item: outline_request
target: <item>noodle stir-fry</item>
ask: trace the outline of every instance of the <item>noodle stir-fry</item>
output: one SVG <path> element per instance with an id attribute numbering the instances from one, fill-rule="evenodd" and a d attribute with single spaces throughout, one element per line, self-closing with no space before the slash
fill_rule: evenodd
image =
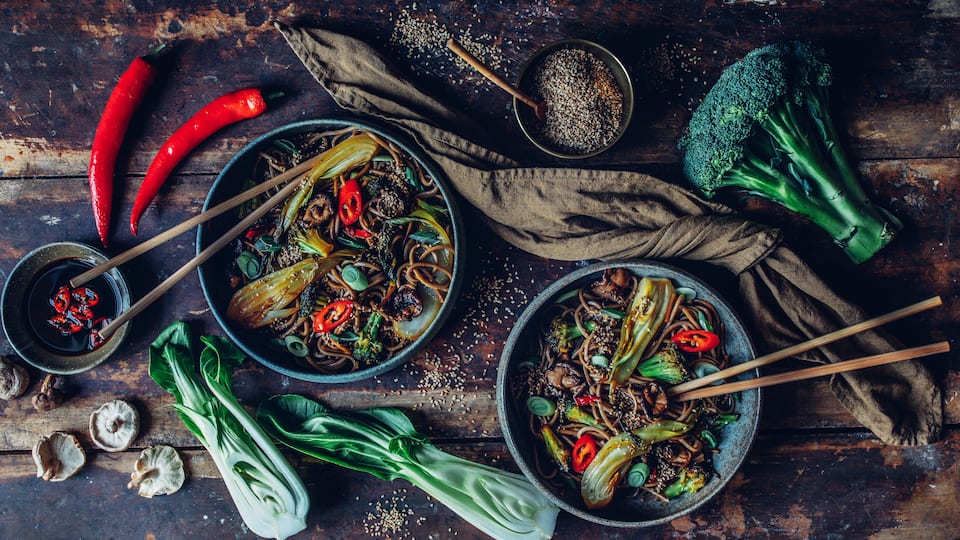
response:
<path id="1" fill-rule="evenodd" d="M 560 490 L 572 480 L 588 508 L 604 508 L 618 491 L 665 500 L 699 490 L 714 473 L 712 455 L 718 451 L 722 427 L 736 420 L 735 400 L 729 396 L 672 403 L 666 391 L 670 386 L 723 369 L 729 361 L 724 345 L 724 327 L 714 306 L 688 289 L 676 289 L 668 278 L 638 277 L 624 268 L 607 269 L 599 280 L 558 296 L 544 317 L 529 359 L 522 364 L 513 389 L 518 404 L 525 404 L 531 432 L 542 445 L 542 452 L 535 452 L 537 473 Z"/>
<path id="2" fill-rule="evenodd" d="M 278 140 L 259 156 L 250 183 L 258 183 L 275 176 L 316 155 L 315 163 L 292 196 L 260 219 L 234 242 L 234 259 L 227 276 L 234 292 L 227 308 L 227 317 L 242 327 L 263 331 L 279 351 L 286 351 L 298 364 L 321 373 L 348 373 L 385 361 L 424 334 L 438 315 L 452 282 L 455 257 L 449 208 L 435 179 L 411 156 L 391 142 L 368 131 L 353 127 Z M 241 216 L 263 202 L 273 193 L 268 193 L 242 207 Z"/>

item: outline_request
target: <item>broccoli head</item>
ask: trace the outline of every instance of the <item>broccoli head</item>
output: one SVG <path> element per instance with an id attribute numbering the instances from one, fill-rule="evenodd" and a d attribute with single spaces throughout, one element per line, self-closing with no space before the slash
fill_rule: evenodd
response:
<path id="1" fill-rule="evenodd" d="M 770 45 L 754 50 L 737 62 L 727 67 L 692 116 L 687 133 L 680 139 L 680 148 L 684 150 L 683 168 L 685 176 L 706 197 L 712 197 L 720 188 L 735 188 L 749 195 L 769 199 L 807 218 L 825 230 L 855 263 L 863 262 L 892 240 L 903 226 L 897 218 L 868 199 L 844 151 L 829 111 L 828 88 L 832 81 L 831 66 L 824 61 L 823 52 L 807 43 L 790 42 Z"/>
<path id="2" fill-rule="evenodd" d="M 552 350 L 558 353 L 568 353 L 573 344 L 573 340 L 584 336 L 578 325 L 559 316 L 551 320 L 545 340 Z M 587 332 L 592 332 L 596 327 L 596 323 L 592 321 L 588 321 L 583 324 Z"/>
<path id="3" fill-rule="evenodd" d="M 684 381 L 688 376 L 681 353 L 674 345 L 668 344 L 660 349 L 657 353 L 638 365 L 635 372 L 642 376 L 659 380 L 671 384 L 678 384 Z"/>
<path id="4" fill-rule="evenodd" d="M 354 345 L 353 354 L 356 359 L 366 364 L 372 364 L 378 362 L 382 357 L 384 350 L 383 344 L 379 336 L 383 317 L 381 313 L 374 311 L 370 315 L 366 323 L 360 332 L 359 337 Z"/>

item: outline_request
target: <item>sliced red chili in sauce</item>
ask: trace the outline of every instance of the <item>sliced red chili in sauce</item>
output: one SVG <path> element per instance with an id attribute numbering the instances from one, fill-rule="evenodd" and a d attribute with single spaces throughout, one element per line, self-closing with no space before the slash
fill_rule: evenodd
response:
<path id="1" fill-rule="evenodd" d="M 595 395 L 581 395 L 574 398 L 575 403 L 579 406 L 584 406 L 600 401 L 600 397 Z"/>
<path id="2" fill-rule="evenodd" d="M 314 315 L 313 320 L 313 331 L 319 333 L 328 333 L 348 320 L 354 309 L 354 304 L 351 300 L 342 299 L 330 303 Z"/>
<path id="3" fill-rule="evenodd" d="M 684 352 L 704 352 L 712 349 L 719 345 L 720 340 L 718 335 L 710 331 L 698 329 L 692 329 L 679 332 L 671 337 L 671 341 Z"/>
<path id="4" fill-rule="evenodd" d="M 350 225 L 358 221 L 362 211 L 363 203 L 359 183 L 354 177 L 344 183 L 339 193 L 338 200 L 338 213 L 341 220 L 345 225 Z"/>
<path id="5" fill-rule="evenodd" d="M 583 473 L 596 456 L 598 450 L 596 441 L 590 434 L 583 434 L 575 443 L 572 452 L 571 458 L 573 471 L 576 473 Z"/>

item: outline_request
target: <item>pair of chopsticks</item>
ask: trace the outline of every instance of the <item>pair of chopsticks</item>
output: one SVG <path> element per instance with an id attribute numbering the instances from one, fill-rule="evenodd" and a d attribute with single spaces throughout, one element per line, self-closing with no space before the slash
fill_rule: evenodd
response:
<path id="1" fill-rule="evenodd" d="M 741 381 L 711 386 L 706 386 L 717 381 L 776 362 L 899 319 L 942 305 L 942 299 L 937 296 L 894 311 L 835 331 L 760 357 L 672 387 L 665 391 L 673 401 L 683 401 L 704 398 L 802 380 L 908 360 L 950 351 L 949 342 L 943 341 L 922 346 L 824 365 Z"/>
<path id="2" fill-rule="evenodd" d="M 217 205 L 153 237 L 93 268 L 78 275 L 69 281 L 71 287 L 77 287 L 124 263 L 217 216 L 249 200 L 254 197 L 307 173 L 325 154 L 321 153 L 276 176 Z M 106 338 L 113 334 L 118 328 L 140 313 L 187 275 L 210 258 L 261 217 L 289 196 L 299 187 L 300 183 L 295 181 L 288 184 L 249 214 L 210 245 L 99 331 L 101 337 Z"/>

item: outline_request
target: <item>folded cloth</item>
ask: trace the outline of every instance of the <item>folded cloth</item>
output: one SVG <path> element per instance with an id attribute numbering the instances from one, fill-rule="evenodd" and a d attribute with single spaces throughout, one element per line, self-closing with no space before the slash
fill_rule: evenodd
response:
<path id="1" fill-rule="evenodd" d="M 483 213 L 493 231 L 510 243 L 532 254 L 558 260 L 575 260 L 636 258 L 702 260 L 735 273 L 747 313 L 742 314 L 760 341 L 761 353 L 771 352 L 868 318 L 861 309 L 839 296 L 794 253 L 782 244 L 779 232 L 740 217 L 727 207 L 703 200 L 685 189 L 648 175 L 625 171 L 527 167 L 468 138 L 483 131 L 471 118 L 429 96 L 365 42 L 325 29 L 276 25 L 305 67 L 341 107 L 351 112 L 379 119 L 405 132 L 438 164 L 460 196 Z M 910 361 L 835 375 L 829 384 L 841 403 L 883 442 L 904 445 L 928 444 L 938 439 L 942 423 L 941 390 L 922 362 Z M 833 362 L 902 348 L 896 340 L 882 331 L 869 331 L 812 352 L 803 359 L 819 362 Z"/>

